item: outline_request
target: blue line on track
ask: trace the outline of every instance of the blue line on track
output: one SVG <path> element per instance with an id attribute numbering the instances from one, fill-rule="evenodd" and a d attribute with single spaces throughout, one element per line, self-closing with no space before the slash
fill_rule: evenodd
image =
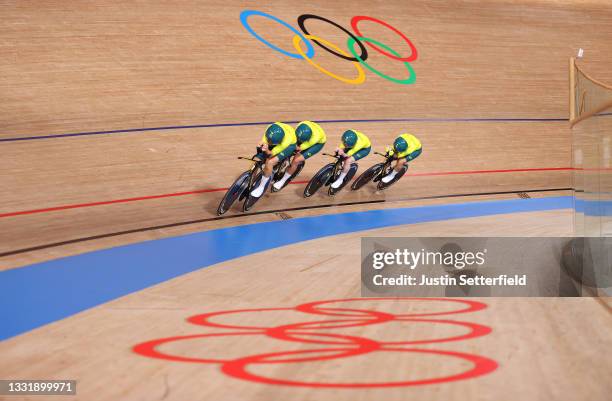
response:
<path id="1" fill-rule="evenodd" d="M 194 125 L 139 128 L 115 130 L 56 134 L 22 137 L 0 138 L 0 142 L 28 141 L 32 140 L 51 139 L 71 137 L 101 135 L 106 135 L 128 133 L 142 133 L 154 131 L 174 130 L 204 128 L 232 127 L 251 126 L 270 125 L 272 121 L 266 122 L 250 122 L 228 123 Z M 319 123 L 367 123 L 378 122 L 382 123 L 401 122 L 561 122 L 569 120 L 562 118 L 392 118 L 388 119 L 347 119 L 325 120 L 315 120 Z M 300 121 L 285 121 L 285 123 L 292 124 L 298 123 Z"/>
<path id="2" fill-rule="evenodd" d="M 607 217 L 612 216 L 612 200 L 588 200 L 575 198 L 575 208 L 576 212 L 581 213 L 587 216 L 596 217 Z"/>
<path id="3" fill-rule="evenodd" d="M 548 198 L 524 199 L 376 210 L 309 217 L 231 227 L 154 240 L 91 252 L 0 272 L 0 340 L 10 338 L 123 296 L 220 262 L 283 246 L 323 237 L 391 226 L 510 213 L 563 209 L 572 207 L 572 197 L 552 197 Z M 201 282 L 202 288 L 206 288 L 207 282 Z"/>

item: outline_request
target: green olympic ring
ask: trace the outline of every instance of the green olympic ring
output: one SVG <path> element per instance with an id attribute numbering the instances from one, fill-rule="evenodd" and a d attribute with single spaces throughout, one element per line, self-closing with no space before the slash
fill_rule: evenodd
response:
<path id="1" fill-rule="evenodd" d="M 352 37 L 348 39 L 348 46 L 349 50 L 353 55 L 362 64 L 368 69 L 372 72 L 381 77 L 392 82 L 405 85 L 412 84 L 416 81 L 416 75 L 414 70 L 409 62 L 404 62 L 407 68 L 410 76 L 406 79 L 399 79 L 391 77 L 375 69 L 371 66 L 358 55 L 354 48 L 356 41 Z M 400 58 L 400 53 L 392 49 L 388 46 L 380 42 L 370 38 L 362 37 L 358 37 L 358 40 L 369 43 L 372 43 L 379 46 L 388 51 L 394 55 Z"/>

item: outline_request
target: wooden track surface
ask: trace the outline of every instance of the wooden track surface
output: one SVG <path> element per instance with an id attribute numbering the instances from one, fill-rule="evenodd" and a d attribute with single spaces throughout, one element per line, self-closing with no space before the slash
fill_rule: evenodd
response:
<path id="1" fill-rule="evenodd" d="M 198 197 L 185 208 L 173 208 L 174 214 L 173 219 L 148 220 L 146 226 L 139 226 L 132 231 L 76 231 L 72 225 L 69 234 L 63 241 L 58 239 L 54 232 L 38 236 L 36 242 L 22 239 L 27 235 L 27 228 L 13 233 L 15 238 L 20 239 L 12 242 L 13 246 L 23 245 L 27 248 L 13 248 L 13 253 L 2 257 L 2 264 L 0 270 L 18 267 L 60 257 L 74 255 L 105 248 L 155 239 L 230 226 L 311 216 L 325 214 L 352 212 L 388 208 L 411 207 L 426 205 L 435 205 L 475 201 L 507 200 L 519 198 L 519 193 L 508 193 L 510 194 L 447 197 L 430 199 L 402 200 L 390 200 L 385 202 L 335 206 L 333 202 L 313 209 L 268 209 L 260 210 L 261 214 L 236 214 L 227 219 L 213 220 L 191 220 L 193 208 L 199 210 L 200 205 Z M 551 196 L 570 196 L 572 191 L 556 191 L 552 192 L 532 192 L 527 195 L 532 198 L 539 198 Z M 91 217 L 89 209 L 72 214 L 71 221 L 82 221 L 85 227 Z M 171 204 L 167 200 L 154 201 L 158 208 L 163 210 Z M 107 213 L 107 209 L 111 210 L 117 206 L 109 206 L 100 208 L 100 213 Z M 163 226 L 167 221 L 171 221 L 169 225 Z M 156 226 L 156 221 L 163 224 Z M 86 236 L 91 232 L 94 236 Z"/>
<path id="2" fill-rule="evenodd" d="M 236 154 L 251 155 L 253 143 L 262 127 L 250 127 L 242 130 L 251 133 L 231 139 L 231 147 L 209 150 L 210 137 L 227 138 L 235 128 L 214 129 L 201 135 L 192 130 L 136 135 L 71 138 L 38 143 L 16 142 L 3 144 L 9 156 L 3 160 L 8 169 L 17 172 L 6 177 L 12 190 L 1 195 L 3 208 L 8 212 L 180 192 L 223 188 L 230 184 L 240 172 L 248 167 L 248 162 L 233 159 Z M 302 198 L 304 184 L 289 186 L 279 194 L 270 194 L 257 205 L 253 211 L 313 206 L 319 204 L 405 199 L 445 195 L 570 188 L 569 136 L 558 137 L 565 124 L 507 124 L 497 127 L 486 124 L 464 124 L 463 128 L 452 124 L 430 124 L 414 128 L 424 143 L 424 154 L 411 168 L 409 176 L 388 191 L 375 194 L 372 185 L 356 193 L 346 191 L 331 199 L 323 193 L 309 199 Z M 0 217 L 0 223 L 4 228 L 0 234 L 0 253 L 46 243 L 190 220 L 213 218 L 224 191 L 215 191 L 183 196 L 7 217 Z M 360 124 L 359 128 L 372 133 L 372 141 L 383 144 L 392 143 L 393 133 L 402 130 L 401 124 L 389 124 L 381 134 L 374 124 Z M 418 175 L 423 174 L 508 169 L 562 168 L 566 170 L 438 175 Z M 322 155 L 310 159 L 299 180 L 308 180 L 327 160 Z M 340 134 L 341 124 L 325 124 L 333 146 Z M 360 163 L 361 172 L 381 158 L 376 155 L 371 155 Z M 537 146 L 523 147 L 525 129 L 539 133 L 528 142 Z M 48 149 L 41 153 L 32 149 L 41 144 Z M 539 147 L 550 149 L 543 156 Z M 489 164 L 484 158 L 493 158 Z"/>
<path id="3" fill-rule="evenodd" d="M 421 347 L 475 353 L 499 362 L 499 368 L 489 375 L 453 383 L 400 388 L 347 390 L 299 388 L 252 383 L 224 376 L 216 365 L 181 363 L 147 358 L 131 353 L 130 348 L 137 343 L 158 338 L 216 331 L 186 323 L 186 317 L 201 313 L 244 308 L 290 307 L 300 303 L 325 299 L 349 298 L 359 296 L 359 242 L 362 235 L 382 236 L 475 235 L 541 235 L 562 236 L 571 234 L 571 215 L 567 210 L 464 219 L 455 221 L 410 225 L 350 234 L 288 246 L 220 264 L 181 277 L 1 343 L 0 350 L 5 362 L 0 367 L 0 377 L 70 377 L 79 380 L 77 400 L 153 399 L 157 397 L 169 400 L 200 399 L 299 400 L 446 399 L 458 401 L 478 399 L 513 400 L 519 399 L 538 400 L 565 399 L 592 401 L 607 400 L 612 389 L 607 377 L 612 366 L 606 352 L 612 344 L 609 334 L 612 324 L 609 312 L 592 298 L 481 298 L 490 307 L 483 311 L 447 317 L 452 320 L 474 322 L 490 326 L 494 330 L 488 336 L 455 343 L 425 345 Z M 395 355 L 391 359 L 379 356 L 311 363 L 253 367 L 253 371 L 275 377 L 330 381 L 378 381 L 437 376 L 466 369 L 466 365 L 448 359 Z M 166 345 L 163 350 L 181 355 L 219 358 L 313 347 L 303 344 L 279 343 L 260 337 L 244 337 Z M 410 327 L 372 327 L 322 331 L 393 341 L 404 337 L 435 338 L 458 334 L 460 330 L 442 325 L 428 327 L 424 324 Z M 276 325 L 295 321 L 296 317 L 287 312 L 261 312 L 218 318 L 217 322 L 244 325 Z M 350 306 L 399 313 L 422 310 L 421 305 L 365 301 Z M 447 305 L 434 310 L 453 309 Z"/>
<path id="4" fill-rule="evenodd" d="M 298 14 L 317 13 L 348 27 L 353 15 L 371 15 L 397 26 L 416 45 L 420 56 L 414 64 L 418 82 L 409 86 L 393 84 L 368 72 L 364 85 L 347 85 L 324 75 L 303 61 L 290 59 L 261 44 L 245 30 L 238 19 L 241 9 L 256 8 L 251 2 L 192 1 L 148 2 L 8 2 L 2 2 L 1 51 L 8 56 L 0 59 L 0 139 L 103 130 L 264 121 L 405 118 L 563 118 L 567 113 L 566 58 L 579 47 L 587 48 L 589 71 L 604 80 L 612 78 L 606 66 L 612 61 L 612 12 L 606 2 L 593 1 L 581 3 L 543 1 L 363 2 L 269 2 L 257 7 L 295 25 Z M 33 210 L 228 187 L 245 165 L 233 157 L 251 154 L 265 125 L 136 132 L 23 141 L 0 142 L 0 181 L 10 191 L 0 191 L 0 215 Z M 500 121 L 478 122 L 454 121 L 450 122 L 326 123 L 330 151 L 345 128 L 358 128 L 372 137 L 375 150 L 381 150 L 400 132 L 411 131 L 423 140 L 424 153 L 410 168 L 413 176 L 381 195 L 366 191 L 355 194 L 343 193 L 332 202 L 392 200 L 455 194 L 570 188 L 570 138 L 566 121 Z M 79 238 L 212 217 L 223 191 L 25 215 L 0 217 L 0 253 Z M 262 201 L 255 210 L 279 209 L 331 203 L 324 197 L 304 200 L 299 197 L 301 189 L 298 184 Z M 261 17 L 249 20 L 256 31 L 288 51 L 292 34 L 285 28 Z M 364 22 L 362 32 L 401 51 L 408 51 L 403 40 L 382 26 Z M 307 21 L 310 31 L 339 45 L 347 41 L 344 33 L 322 21 Z M 337 74 L 354 74 L 354 66 L 319 49 L 317 61 Z M 371 63 L 392 76 L 406 76 L 403 65 L 371 51 Z M 318 155 L 309 162 L 300 180 L 306 180 L 326 161 Z M 456 172 L 509 170 L 539 169 L 506 173 L 446 175 L 418 175 Z M 376 161 L 374 154 L 361 162 L 362 170 Z M 62 255 L 56 248 L 48 257 Z"/>

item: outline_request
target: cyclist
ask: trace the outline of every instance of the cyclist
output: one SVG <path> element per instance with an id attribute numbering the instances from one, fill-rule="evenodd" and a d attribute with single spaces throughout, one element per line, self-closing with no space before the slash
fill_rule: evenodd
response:
<path id="1" fill-rule="evenodd" d="M 389 174 L 382 178 L 383 183 L 390 183 L 402 169 L 406 163 L 416 159 L 422 152 L 422 144 L 413 134 L 405 133 L 397 137 L 394 142 L 393 147 L 387 147 L 387 150 L 397 161 L 393 170 Z"/>
<path id="2" fill-rule="evenodd" d="M 300 164 L 320 151 L 324 146 L 326 142 L 326 134 L 320 125 L 310 121 L 302 121 L 297 126 L 295 130 L 297 141 L 296 152 L 298 152 L 294 157 L 291 165 L 280 180 L 273 184 L 275 189 L 279 190 L 284 186 L 286 182 L 295 172 Z"/>
<path id="3" fill-rule="evenodd" d="M 272 176 L 274 166 L 286 158 L 292 155 L 296 148 L 296 136 L 293 128 L 289 125 L 280 122 L 276 122 L 268 126 L 259 145 L 263 151 L 255 156 L 261 159 L 265 159 L 265 165 L 262 177 L 257 187 L 251 191 L 251 196 L 258 197 L 262 196 Z"/>
<path id="4" fill-rule="evenodd" d="M 335 150 L 339 155 L 345 157 L 342 171 L 338 179 L 331 184 L 332 188 L 336 189 L 341 186 L 352 164 L 368 155 L 371 150 L 371 143 L 368 137 L 364 134 L 355 130 L 348 130 L 343 133 L 340 146 Z"/>

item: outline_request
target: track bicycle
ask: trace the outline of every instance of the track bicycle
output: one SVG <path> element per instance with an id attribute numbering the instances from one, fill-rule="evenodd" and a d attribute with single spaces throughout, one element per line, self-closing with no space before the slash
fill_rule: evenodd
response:
<path id="1" fill-rule="evenodd" d="M 395 159 L 388 151 L 384 154 L 377 152 L 373 152 L 385 158 L 385 162 L 378 163 L 365 170 L 354 182 L 351 187 L 352 190 L 358 190 L 371 181 L 377 183 L 377 190 L 383 190 L 390 187 L 404 175 L 408 168 L 408 163 L 405 163 L 402 168 L 389 183 L 384 183 L 381 179 L 392 172 L 393 168 L 392 163 Z"/>
<path id="2" fill-rule="evenodd" d="M 265 159 L 257 158 L 257 154 L 263 153 L 258 146 L 256 155 L 249 158 L 245 157 L 238 157 L 238 159 L 252 161 L 253 163 L 250 169 L 242 173 L 229 188 L 219 204 L 217 211 L 217 215 L 222 215 L 229 210 L 236 200 L 240 201 L 244 200 L 242 210 L 246 212 L 251 209 L 256 202 L 263 196 L 259 197 L 251 196 L 251 191 L 258 186 L 263 174 L 263 168 L 265 163 Z"/>
<path id="3" fill-rule="evenodd" d="M 339 176 L 342 170 L 342 166 L 346 158 L 335 153 L 335 154 L 322 153 L 322 155 L 331 157 L 336 159 L 335 162 L 327 164 L 318 171 L 312 178 L 307 185 L 304 191 L 304 197 L 309 197 L 313 195 L 323 186 L 329 186 L 328 193 L 329 196 L 333 196 L 343 189 L 355 174 L 358 168 L 358 164 L 353 162 L 341 186 L 337 188 L 333 188 L 331 185 Z"/>

